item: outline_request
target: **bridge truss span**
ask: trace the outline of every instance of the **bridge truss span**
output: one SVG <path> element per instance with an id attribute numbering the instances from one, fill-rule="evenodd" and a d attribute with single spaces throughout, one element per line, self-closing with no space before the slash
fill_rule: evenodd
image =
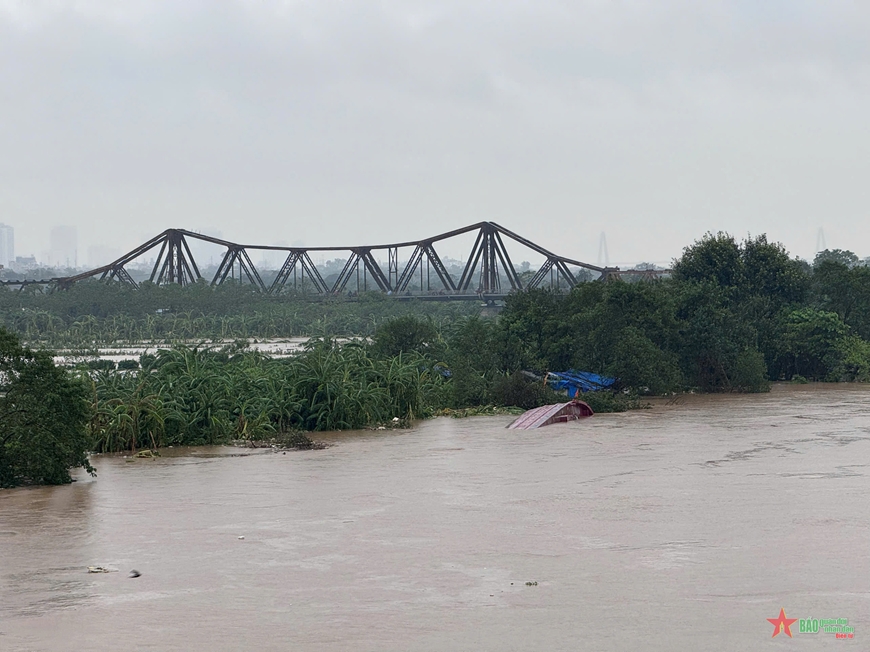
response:
<path id="1" fill-rule="evenodd" d="M 52 280 L 62 289 L 90 277 L 116 281 L 139 287 L 126 266 L 154 259 L 149 280 L 158 285 L 186 285 L 205 281 L 214 286 L 231 281 L 251 285 L 258 291 L 276 294 L 290 291 L 329 295 L 375 291 L 399 297 L 427 295 L 436 298 L 501 297 L 512 291 L 549 285 L 569 289 L 582 280 L 593 278 L 605 279 L 620 273 L 618 268 L 600 267 L 559 255 L 493 222 L 482 222 L 417 241 L 349 247 L 295 247 L 240 244 L 182 229 L 168 229 L 107 265 L 72 276 Z M 214 245 L 225 250 L 211 279 L 205 279 L 189 245 L 194 241 Z M 251 257 L 252 252 L 280 252 L 286 256 L 273 278 L 260 273 Z M 449 243 L 454 252 L 461 238 L 473 238 L 471 249 L 460 264 L 447 265 L 437 249 Z M 334 253 L 348 256 L 339 273 L 325 276 L 312 259 L 314 253 L 322 255 Z M 517 270 L 507 244 L 515 250 L 527 251 L 543 261 L 536 270 Z M 400 251 L 410 251 L 406 259 L 400 260 Z"/>

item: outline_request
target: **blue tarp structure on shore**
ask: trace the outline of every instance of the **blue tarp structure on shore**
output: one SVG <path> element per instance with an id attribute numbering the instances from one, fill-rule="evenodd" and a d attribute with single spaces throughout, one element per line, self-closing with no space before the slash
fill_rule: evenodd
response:
<path id="1" fill-rule="evenodd" d="M 545 379 L 552 389 L 559 391 L 567 390 L 568 396 L 572 398 L 576 397 L 580 392 L 596 391 L 612 387 L 618 379 L 599 375 L 594 373 L 574 370 L 569 370 L 565 372 L 549 372 Z"/>

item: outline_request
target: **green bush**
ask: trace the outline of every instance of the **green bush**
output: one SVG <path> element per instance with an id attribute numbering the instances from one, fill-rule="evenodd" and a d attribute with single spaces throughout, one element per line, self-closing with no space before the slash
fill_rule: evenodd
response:
<path id="1" fill-rule="evenodd" d="M 803 308 L 788 313 L 783 321 L 782 334 L 779 340 L 779 352 L 784 361 L 783 366 L 793 374 L 799 374 L 814 380 L 824 380 L 836 372 L 845 349 L 844 340 L 848 335 L 849 329 L 836 313 L 807 308 Z"/>
<path id="2" fill-rule="evenodd" d="M 828 380 L 837 381 L 847 381 L 870 382 L 870 343 L 857 336 L 851 335 L 843 338 L 836 344 L 836 353 L 828 358 L 832 362 Z"/>
<path id="3" fill-rule="evenodd" d="M 450 403 L 452 407 L 458 408 L 488 404 L 490 383 L 486 375 L 475 369 L 469 364 L 463 360 L 458 360 L 450 366 Z"/>
<path id="4" fill-rule="evenodd" d="M 731 384 L 733 389 L 743 392 L 768 392 L 770 388 L 764 356 L 759 351 L 747 349 L 738 354 L 731 377 Z"/>
<path id="5" fill-rule="evenodd" d="M 373 346 L 375 354 L 384 357 L 391 357 L 404 353 L 422 353 L 432 352 L 438 339 L 438 332 L 431 319 L 421 318 L 414 315 L 408 315 L 391 319 L 377 327 L 373 336 Z"/>
<path id="6" fill-rule="evenodd" d="M 105 359 L 98 359 L 94 360 L 89 360 L 86 364 L 87 368 L 91 370 L 113 370 L 116 368 L 116 364 L 114 361 Z"/>
<path id="7" fill-rule="evenodd" d="M 533 381 L 518 371 L 510 375 L 502 376 L 495 380 L 491 389 L 490 396 L 494 405 L 508 407 L 512 406 L 530 409 L 544 405 L 566 401 L 566 396 L 557 393 L 539 381 Z"/>

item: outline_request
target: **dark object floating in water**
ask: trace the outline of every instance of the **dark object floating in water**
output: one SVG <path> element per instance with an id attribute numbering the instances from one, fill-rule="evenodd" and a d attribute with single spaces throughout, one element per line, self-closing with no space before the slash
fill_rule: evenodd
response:
<path id="1" fill-rule="evenodd" d="M 594 412 L 589 405 L 582 401 L 576 399 L 565 403 L 543 406 L 527 411 L 506 427 L 510 429 L 532 429 L 556 423 L 561 423 L 575 420 L 582 417 L 592 416 Z"/>
<path id="2" fill-rule="evenodd" d="M 136 578 L 141 576 L 140 572 L 136 570 L 131 570 L 129 574 L 130 579 L 131 578 Z"/>

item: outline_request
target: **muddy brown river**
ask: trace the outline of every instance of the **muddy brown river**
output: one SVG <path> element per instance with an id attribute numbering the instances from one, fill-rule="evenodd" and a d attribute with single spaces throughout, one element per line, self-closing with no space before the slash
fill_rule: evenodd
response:
<path id="1" fill-rule="evenodd" d="M 71 486 L 0 491 L 0 650 L 165 650 L 448 651 L 870 649 L 870 386 L 780 386 L 767 395 L 692 397 L 625 414 L 606 415 L 532 431 L 506 431 L 510 416 L 430 420 L 408 431 L 336 433 L 322 437 L 333 444 L 323 451 L 239 454 L 239 449 L 173 449 L 156 461 L 96 457 L 97 479 L 82 476 Z M 828 618 L 853 631 L 843 640 L 817 625 Z M 790 632 L 771 636 L 781 608 L 791 621 Z M 118 571 L 89 575 L 86 567 L 98 565 Z"/>

